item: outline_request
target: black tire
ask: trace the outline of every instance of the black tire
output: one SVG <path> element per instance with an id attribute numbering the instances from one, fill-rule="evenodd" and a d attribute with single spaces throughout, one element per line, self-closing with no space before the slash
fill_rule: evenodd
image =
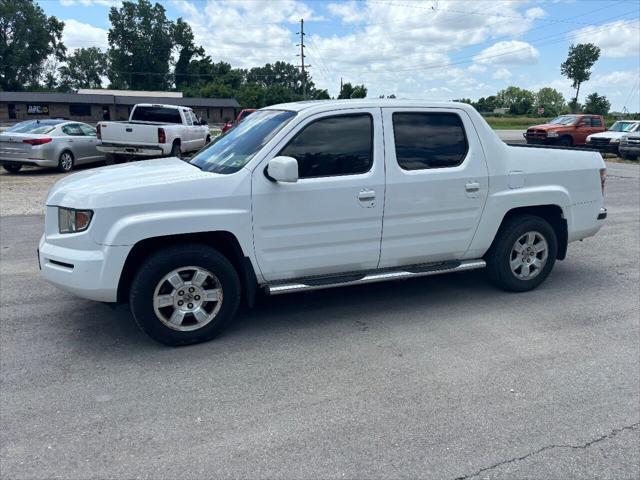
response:
<path id="1" fill-rule="evenodd" d="M 207 341 L 217 336 L 235 316 L 240 302 L 241 286 L 238 274 L 227 258 L 214 249 L 198 244 L 187 244 L 167 248 L 152 254 L 142 265 L 134 277 L 129 296 L 131 311 L 138 326 L 151 337 L 161 343 L 172 346 L 188 345 Z M 154 295 L 160 281 L 172 271 L 192 266 L 198 267 L 212 273 L 216 278 L 222 291 L 222 301 L 218 312 L 213 319 L 199 328 L 189 331 L 182 331 L 168 326 L 158 316 L 154 307 Z M 195 323 L 195 318 L 188 315 L 184 317 L 188 328 L 189 319 Z M 171 312 L 177 307 L 169 306 Z"/>
<path id="2" fill-rule="evenodd" d="M 73 169 L 75 161 L 73 154 L 70 151 L 66 150 L 60 154 L 57 169 L 60 172 L 65 173 L 69 172 Z"/>
<path id="3" fill-rule="evenodd" d="M 207 135 L 205 141 L 205 145 L 210 143 L 211 141 L 211 136 L 209 135 Z"/>
<path id="4" fill-rule="evenodd" d="M 545 219 L 532 215 L 524 215 L 508 218 L 499 229 L 493 244 L 485 256 L 487 264 L 487 272 L 491 281 L 499 287 L 507 291 L 520 292 L 532 290 L 539 286 L 547 277 L 553 268 L 557 256 L 558 242 L 554 229 Z M 546 260 L 534 276 L 535 266 L 527 265 L 527 269 L 531 271 L 532 278 L 528 279 L 519 278 L 517 272 L 512 271 L 511 266 L 516 242 L 529 232 L 537 232 L 543 237 L 547 244 Z M 519 274 L 524 274 L 521 267 Z M 534 255 L 538 258 L 539 253 Z"/>
<path id="5" fill-rule="evenodd" d="M 22 168 L 22 164 L 14 163 L 6 163 L 2 165 L 4 169 L 8 172 L 12 174 L 18 173 Z"/>
<path id="6" fill-rule="evenodd" d="M 172 147 L 170 154 L 171 157 L 176 157 L 180 159 L 182 154 L 180 144 L 176 142 L 176 143 L 173 144 Z"/>
<path id="7" fill-rule="evenodd" d="M 564 136 L 560 138 L 558 142 L 558 145 L 566 147 L 570 147 L 573 145 L 573 141 L 571 137 L 569 136 Z"/>

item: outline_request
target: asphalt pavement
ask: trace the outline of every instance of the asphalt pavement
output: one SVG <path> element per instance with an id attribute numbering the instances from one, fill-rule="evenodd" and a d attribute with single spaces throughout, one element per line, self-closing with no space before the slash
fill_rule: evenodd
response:
<path id="1" fill-rule="evenodd" d="M 254 310 L 244 312 L 226 334 L 209 343 L 183 348 L 166 348 L 150 340 L 136 328 L 126 307 L 112 308 L 65 294 L 40 279 L 35 253 L 43 222 L 42 216 L 0 216 L 0 474 L 2 478 L 139 478 L 164 479 L 239 478 L 628 479 L 640 477 L 640 182 L 637 165 L 610 164 L 606 195 L 610 218 L 598 236 L 570 245 L 568 256 L 537 291 L 521 294 L 504 293 L 487 284 L 482 271 L 260 299 Z"/>

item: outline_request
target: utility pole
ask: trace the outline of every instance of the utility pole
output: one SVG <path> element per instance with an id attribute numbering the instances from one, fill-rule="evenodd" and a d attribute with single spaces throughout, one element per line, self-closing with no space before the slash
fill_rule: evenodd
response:
<path id="1" fill-rule="evenodd" d="M 306 73 L 305 69 L 304 36 L 305 36 L 304 29 L 304 19 L 300 19 L 300 33 L 299 31 L 300 38 L 300 43 L 295 46 L 300 46 L 300 54 L 296 55 L 301 58 L 301 65 L 300 65 L 302 76 L 302 83 L 303 99 L 306 99 Z M 307 65 L 307 68 L 311 66 Z"/>

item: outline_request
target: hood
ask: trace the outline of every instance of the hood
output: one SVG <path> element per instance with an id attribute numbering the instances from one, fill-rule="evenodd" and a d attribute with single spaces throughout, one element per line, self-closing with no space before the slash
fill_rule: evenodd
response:
<path id="1" fill-rule="evenodd" d="M 548 124 L 543 124 L 535 125 L 530 127 L 529 126 L 527 130 L 534 130 L 532 129 L 546 131 L 564 129 L 573 128 L 573 125 L 568 125 L 552 124 L 546 123 Z"/>
<path id="2" fill-rule="evenodd" d="M 607 131 L 603 132 L 602 132 L 589 135 L 587 138 L 593 139 L 594 138 L 600 138 L 615 139 L 623 137 L 623 136 L 628 134 L 629 132 Z"/>
<path id="3" fill-rule="evenodd" d="M 217 174 L 202 171 L 198 168 L 177 158 L 173 157 L 154 160 L 137 161 L 137 162 L 91 169 L 70 175 L 59 181 L 52 187 L 46 201 L 47 205 L 72 207 L 77 208 L 93 208 L 115 203 L 121 198 L 127 198 L 129 203 L 142 201 L 150 190 L 162 190 L 166 191 L 185 188 L 184 184 L 195 180 L 222 176 Z"/>

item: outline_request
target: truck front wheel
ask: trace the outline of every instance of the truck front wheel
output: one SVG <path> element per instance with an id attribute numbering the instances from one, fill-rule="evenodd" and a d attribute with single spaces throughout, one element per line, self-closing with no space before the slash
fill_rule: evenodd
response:
<path id="1" fill-rule="evenodd" d="M 508 219 L 503 223 L 491 248 L 485 257 L 489 278 L 499 287 L 509 291 L 520 292 L 534 289 L 544 281 L 551 271 L 556 260 L 558 244 L 555 232 L 551 225 L 543 218 L 532 215 L 523 215 Z"/>
<path id="2" fill-rule="evenodd" d="M 238 274 L 228 259 L 217 251 L 203 245 L 193 244 L 166 248 L 151 255 L 141 266 L 134 278 L 130 292 L 130 307 L 135 320 L 139 327 L 154 339 L 167 345 L 176 346 L 198 343 L 212 339 L 235 317 L 240 301 L 241 288 Z"/>

